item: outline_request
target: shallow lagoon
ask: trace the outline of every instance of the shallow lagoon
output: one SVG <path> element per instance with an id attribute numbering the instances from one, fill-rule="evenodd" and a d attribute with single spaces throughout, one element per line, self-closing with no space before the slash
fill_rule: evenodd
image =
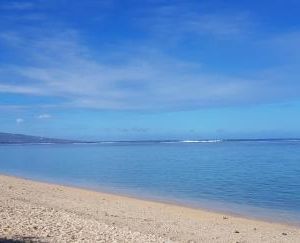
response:
<path id="1" fill-rule="evenodd" d="M 0 145 L 0 173 L 14 175 L 39 180 L 89 188 L 96 190 L 125 194 L 150 199 L 166 201 L 198 207 L 229 212 L 248 216 L 282 221 L 300 224 L 300 141 L 216 141 L 214 142 L 190 143 L 174 142 L 120 143 L 49 145 Z"/>

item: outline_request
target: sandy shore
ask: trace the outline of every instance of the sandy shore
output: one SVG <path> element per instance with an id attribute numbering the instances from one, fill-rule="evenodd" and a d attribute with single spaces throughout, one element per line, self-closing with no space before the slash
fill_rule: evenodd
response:
<path id="1" fill-rule="evenodd" d="M 174 242 L 300 242 L 300 229 L 292 226 L 246 219 L 227 215 L 209 212 L 172 205 L 90 191 L 81 189 L 49 184 L 0 175 L 0 242 L 11 240 L 49 242 Z"/>

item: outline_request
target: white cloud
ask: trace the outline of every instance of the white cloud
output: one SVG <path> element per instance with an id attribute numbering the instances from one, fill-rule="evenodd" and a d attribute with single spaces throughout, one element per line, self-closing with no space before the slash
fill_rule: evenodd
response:
<path id="1" fill-rule="evenodd" d="M 20 118 L 17 118 L 16 121 L 17 124 L 20 124 L 24 122 L 24 119 Z"/>
<path id="2" fill-rule="evenodd" d="M 41 114 L 36 117 L 39 119 L 48 119 L 52 117 L 50 114 Z"/>
<path id="3" fill-rule="evenodd" d="M 11 0 L 9 1 L 6 2 L 8 3 L 4 3 L 0 5 L 0 9 L 7 10 L 31 10 L 35 6 L 33 2 L 24 0 L 20 1 L 15 1 Z"/>
<path id="4" fill-rule="evenodd" d="M 174 109 L 197 108 L 205 106 L 225 105 L 266 101 L 280 93 L 281 86 L 280 81 L 272 82 L 267 76 L 251 78 L 210 73 L 202 70 L 202 64 L 185 62 L 164 55 L 159 51 L 149 51 L 142 48 L 129 54 L 123 53 L 116 56 L 120 63 L 116 64 L 110 64 L 95 58 L 86 46 L 81 44 L 75 32 L 70 31 L 60 35 L 40 37 L 31 40 L 18 37 L 22 51 L 28 53 L 34 64 L 30 66 L 15 66 L 11 68 L 13 74 L 21 80 L 26 80 L 26 82 L 11 84 L 0 84 L 0 92 L 57 97 L 62 97 L 69 101 L 62 104 L 63 106 L 108 109 Z M 288 92 L 298 94 L 297 90 L 293 89 Z M 24 50 L 23 42 L 28 44 Z M 13 34 L 14 40 L 17 34 Z"/>
<path id="5" fill-rule="evenodd" d="M 37 87 L 30 85 L 26 86 L 24 85 L 20 85 L 16 84 L 12 85 L 2 84 L 0 82 L 0 93 L 8 93 L 25 94 L 41 95 L 45 94 L 45 93 L 43 89 L 45 87 Z"/>
<path id="6" fill-rule="evenodd" d="M 164 54 L 163 48 L 159 45 L 154 49 L 151 43 L 156 37 L 157 32 L 164 31 L 166 41 L 177 35 L 184 36 L 191 33 L 197 36 L 197 41 L 201 39 L 201 35 L 206 34 L 216 37 L 237 36 L 248 31 L 249 22 L 246 14 L 196 14 L 196 9 L 190 12 L 184 9 L 169 6 L 162 8 L 156 8 L 156 14 L 150 13 L 151 19 L 147 19 L 146 14 L 143 23 L 151 23 L 149 28 L 155 33 L 148 40 L 128 45 L 123 43 L 118 46 L 110 46 L 109 52 L 102 47 L 94 54 L 81 40 L 77 31 L 73 30 L 58 31 L 49 29 L 43 30 L 36 28 L 29 31 L 16 31 L 4 32 L 0 34 L 0 40 L 22 57 L 26 57 L 26 64 L 8 65 L 2 66 L 6 74 L 1 73 L 0 84 L 0 93 L 9 93 L 57 98 L 63 98 L 64 102 L 59 106 L 107 109 L 182 109 L 197 108 L 207 106 L 223 106 L 235 104 L 269 102 L 281 98 L 299 96 L 299 86 L 295 87 L 295 78 L 286 81 L 287 72 L 281 69 L 281 78 L 276 70 L 267 73 L 260 70 L 250 75 L 224 74 L 221 70 L 206 71 L 204 63 L 186 61 Z M 227 56 L 222 56 L 222 62 L 226 63 Z"/>
<path id="7" fill-rule="evenodd" d="M 174 2 L 170 1 L 165 4 L 150 8 L 142 9 L 139 17 L 139 21 L 136 21 L 138 25 L 151 31 L 152 33 L 164 36 L 167 42 L 175 38 L 181 39 L 189 35 L 199 36 L 208 35 L 218 38 L 226 38 L 233 39 L 251 33 L 255 24 L 249 13 L 245 11 L 230 11 L 223 9 L 218 11 L 206 8 L 204 3 L 200 8 L 198 4 L 183 2 Z"/>

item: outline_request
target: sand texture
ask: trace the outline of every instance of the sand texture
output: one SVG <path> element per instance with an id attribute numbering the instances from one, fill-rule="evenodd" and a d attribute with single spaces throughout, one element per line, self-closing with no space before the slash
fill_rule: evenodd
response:
<path id="1" fill-rule="evenodd" d="M 241 218 L 233 216 L 167 204 L 96 192 L 75 188 L 38 182 L 1 175 L 0 180 L 0 242 L 122 242 L 235 242 L 300 242 L 300 231 L 298 227 Z"/>

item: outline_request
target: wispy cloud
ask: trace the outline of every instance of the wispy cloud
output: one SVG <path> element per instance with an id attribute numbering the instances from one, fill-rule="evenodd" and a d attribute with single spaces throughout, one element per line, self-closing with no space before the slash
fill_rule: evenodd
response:
<path id="1" fill-rule="evenodd" d="M 174 5 L 169 2 L 149 10 L 145 9 L 134 14 L 140 20 L 133 23 L 147 29 L 149 36 L 142 40 L 112 44 L 106 49 L 100 45 L 99 49 L 95 53 L 92 46 L 87 44 L 79 31 L 65 27 L 44 30 L 40 27 L 2 31 L 0 38 L 1 43 L 18 56 L 18 62 L 0 66 L 3 71 L 0 80 L 0 93 L 8 93 L 38 96 L 44 96 L 64 98 L 59 105 L 63 107 L 80 107 L 102 109 L 187 109 L 211 106 L 221 106 L 270 102 L 298 96 L 300 88 L 295 82 L 295 78 L 288 74 L 287 69 L 280 69 L 281 76 L 275 69 L 257 69 L 249 75 L 230 74 L 222 72 L 222 68 L 209 69 L 205 64 L 205 57 L 202 62 L 196 61 L 189 61 L 179 56 L 167 54 L 164 50 L 164 45 L 155 45 L 163 37 L 167 45 L 170 40 L 188 37 L 200 45 L 203 36 L 215 39 L 233 38 L 244 35 L 252 31 L 252 23 L 248 14 L 244 12 L 231 12 L 201 11 L 189 5 Z M 222 56 L 223 60 L 215 60 L 225 65 L 227 56 Z"/>
<path id="2" fill-rule="evenodd" d="M 294 30 L 292 31 L 285 32 L 278 35 L 274 35 L 261 41 L 260 44 L 264 46 L 264 48 L 265 48 L 272 51 L 273 55 L 275 54 L 276 59 L 282 62 L 290 64 L 298 64 L 300 67 L 300 30 L 296 31 Z"/>
<path id="3" fill-rule="evenodd" d="M 20 124 L 24 122 L 24 119 L 20 118 L 17 118 L 16 121 L 17 124 Z"/>
<path id="4" fill-rule="evenodd" d="M 117 130 L 118 132 L 129 133 L 145 133 L 149 131 L 150 130 L 146 128 L 142 128 L 135 127 L 131 128 L 118 128 Z"/>
<path id="5" fill-rule="evenodd" d="M 123 63 L 113 64 L 98 60 L 86 46 L 81 43 L 76 34 L 71 31 L 60 35 L 40 37 L 32 40 L 19 36 L 19 42 L 22 50 L 31 55 L 32 65 L 14 66 L 12 70 L 21 79 L 27 80 L 25 84 L 7 84 L 1 79 L 0 92 L 65 97 L 70 101 L 61 105 L 66 106 L 108 109 L 149 109 L 184 108 L 259 102 L 263 102 L 284 95 L 279 91 L 282 86 L 280 82 L 257 76 L 252 78 L 214 74 L 202 70 L 201 64 L 181 61 L 167 56 L 158 51 L 147 51 L 143 48 L 129 55 L 125 54 L 117 56 Z M 23 42 L 28 44 L 25 49 Z M 290 90 L 290 96 L 294 91 Z M 13 38 L 16 39 L 16 33 Z"/>
<path id="6" fill-rule="evenodd" d="M 198 5 L 180 2 L 182 3 L 169 1 L 161 5 L 159 5 L 153 8 L 142 9 L 139 18 L 137 22 L 141 24 L 143 28 L 146 28 L 156 34 L 169 37 L 167 38 L 182 38 L 186 35 L 203 36 L 207 35 L 219 38 L 234 38 L 249 34 L 254 26 L 254 22 L 250 17 L 248 12 L 231 12 L 212 10 L 208 10 Z"/>
<path id="7" fill-rule="evenodd" d="M 18 0 L 20 1 L 9 0 L 11 1 L 4 1 L 1 3 L 0 4 L 0 9 L 5 10 L 29 10 L 33 9 L 35 5 L 34 2 L 30 1 L 22 0 L 23 1 Z"/>
<path id="8" fill-rule="evenodd" d="M 49 114 L 44 113 L 46 114 L 41 114 L 36 117 L 39 119 L 48 119 L 53 117 Z"/>
<path id="9" fill-rule="evenodd" d="M 25 86 L 26 85 L 22 85 L 14 84 L 16 85 L 2 84 L 0 82 L 0 93 L 9 93 L 24 94 L 39 95 L 43 95 L 48 93 L 47 91 L 45 94 L 45 90 L 42 89 L 45 87 L 40 88 L 33 85 L 29 85 Z"/>

